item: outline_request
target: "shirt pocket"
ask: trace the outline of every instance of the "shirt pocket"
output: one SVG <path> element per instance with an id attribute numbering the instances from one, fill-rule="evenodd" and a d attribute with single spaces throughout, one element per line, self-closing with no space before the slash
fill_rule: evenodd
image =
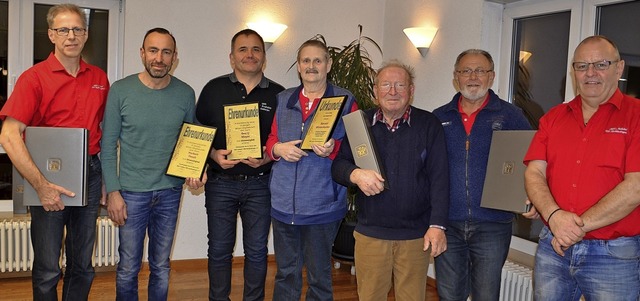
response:
<path id="1" fill-rule="evenodd" d="M 595 153 L 596 157 L 595 161 L 598 166 L 619 169 L 623 169 L 626 155 L 626 135 L 618 133 L 609 133 L 604 135 L 602 141 L 598 145 L 598 152 Z"/>

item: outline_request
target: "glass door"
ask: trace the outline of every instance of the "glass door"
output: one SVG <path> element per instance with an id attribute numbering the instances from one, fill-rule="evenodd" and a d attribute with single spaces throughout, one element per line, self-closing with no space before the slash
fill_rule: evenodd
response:
<path id="1" fill-rule="evenodd" d="M 633 1 L 629 2 L 619 3 L 599 6 L 596 9 L 596 16 L 595 33 L 606 36 L 615 42 L 618 46 L 621 57 L 625 62 L 625 68 L 622 77 L 619 82 L 619 89 L 624 93 L 640 99 L 640 40 L 638 37 L 638 28 L 640 28 L 640 1 Z"/>
<path id="2" fill-rule="evenodd" d="M 565 98 L 565 92 L 566 72 L 569 35 L 569 31 L 571 16 L 570 12 L 567 11 L 514 19 L 514 55 L 510 63 L 513 76 L 511 98 L 513 103 L 522 109 L 534 129 L 537 129 L 539 118 L 552 107 L 563 102 Z"/>

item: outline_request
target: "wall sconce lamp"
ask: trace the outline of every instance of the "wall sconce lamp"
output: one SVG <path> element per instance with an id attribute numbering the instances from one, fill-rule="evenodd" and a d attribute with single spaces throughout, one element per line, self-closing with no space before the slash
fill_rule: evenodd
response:
<path id="1" fill-rule="evenodd" d="M 524 64 L 532 55 L 532 53 L 527 51 L 520 51 L 519 54 L 519 61 Z"/>
<path id="2" fill-rule="evenodd" d="M 438 28 L 426 27 L 415 27 L 411 28 L 406 28 L 403 30 L 406 35 L 417 49 L 423 57 L 425 57 L 438 30 Z"/>
<path id="3" fill-rule="evenodd" d="M 265 51 L 269 49 L 270 47 L 281 34 L 287 29 L 287 25 L 277 23 L 265 22 L 253 22 L 251 23 L 247 23 L 247 26 L 254 31 L 258 32 L 263 39 L 265 44 Z"/>

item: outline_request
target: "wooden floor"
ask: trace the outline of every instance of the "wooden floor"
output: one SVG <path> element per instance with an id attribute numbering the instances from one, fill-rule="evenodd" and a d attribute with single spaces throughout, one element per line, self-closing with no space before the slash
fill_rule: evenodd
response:
<path id="1" fill-rule="evenodd" d="M 197 260 L 189 260 L 173 261 L 170 281 L 169 300 L 208 300 L 208 286 L 207 263 L 206 258 Z M 334 301 L 357 301 L 356 282 L 356 276 L 350 275 L 350 265 L 343 265 L 338 269 L 333 269 Z M 14 278 L 0 279 L 0 299 L 4 301 L 15 300 L 31 300 L 31 278 L 26 276 L 21 278 Z M 107 271 L 97 273 L 94 281 L 89 300 L 115 300 L 115 271 Z M 242 258 L 235 258 L 233 268 L 231 300 L 242 300 Z M 272 256 L 270 256 L 266 284 L 266 300 L 271 300 L 276 267 Z M 148 266 L 144 265 L 139 280 L 140 300 L 147 300 Z M 439 300 L 431 279 L 426 289 L 427 295 L 426 300 L 433 301 Z M 388 300 L 395 300 L 391 291 Z M 62 281 L 60 281 L 58 291 L 61 292 Z"/>

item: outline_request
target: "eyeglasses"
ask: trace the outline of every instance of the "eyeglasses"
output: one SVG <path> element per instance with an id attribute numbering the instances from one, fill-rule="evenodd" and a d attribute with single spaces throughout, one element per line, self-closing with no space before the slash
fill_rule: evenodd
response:
<path id="1" fill-rule="evenodd" d="M 63 27 L 59 28 L 54 28 L 50 29 L 56 32 L 58 36 L 68 36 L 69 32 L 73 30 L 74 35 L 77 36 L 84 36 L 86 32 L 85 28 L 76 27 L 72 28 Z"/>
<path id="2" fill-rule="evenodd" d="M 465 69 L 463 70 L 457 70 L 456 73 L 463 77 L 470 77 L 473 72 L 477 77 L 484 77 L 488 72 L 492 72 L 494 70 L 475 69 L 476 70 L 469 69 Z"/>
<path id="3" fill-rule="evenodd" d="M 572 65 L 574 71 L 587 71 L 589 67 L 589 65 L 593 65 L 594 69 L 598 71 L 602 71 L 607 70 L 610 66 L 611 64 L 619 62 L 619 60 L 612 61 L 604 60 L 602 61 L 590 63 L 584 62 L 573 62 Z"/>
<path id="4" fill-rule="evenodd" d="M 394 87 L 396 92 L 402 93 L 402 92 L 406 91 L 407 87 L 408 86 L 404 83 L 397 82 L 392 84 L 393 83 L 388 82 L 384 82 L 380 84 L 379 83 L 378 88 L 381 92 L 385 92 L 385 93 L 390 91 L 392 87 Z"/>

